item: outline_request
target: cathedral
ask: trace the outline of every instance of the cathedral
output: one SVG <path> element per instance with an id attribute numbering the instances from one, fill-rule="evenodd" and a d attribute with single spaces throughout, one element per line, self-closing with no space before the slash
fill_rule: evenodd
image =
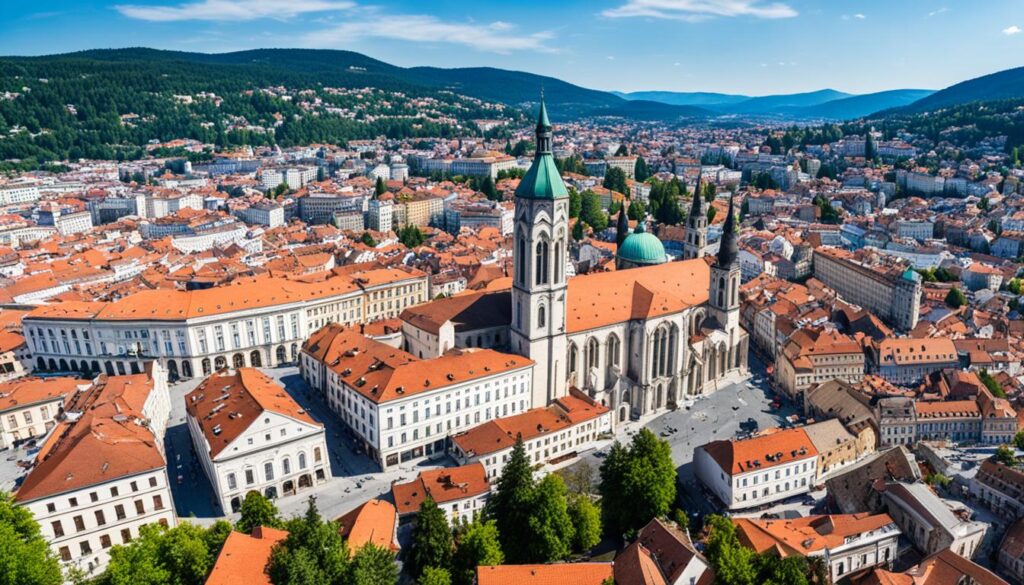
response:
<path id="1" fill-rule="evenodd" d="M 532 406 L 543 406 L 577 388 L 612 410 L 617 421 L 647 417 L 670 408 L 686 398 L 715 391 L 727 379 L 736 380 L 747 374 L 748 336 L 739 323 L 739 270 L 735 210 L 730 200 L 725 232 L 716 258 L 706 256 L 707 220 L 698 195 L 686 226 L 685 259 L 669 263 L 662 242 L 641 223 L 619 244 L 614 271 L 569 277 L 569 195 L 556 166 L 552 151 L 552 127 L 542 100 L 536 131 L 535 159 L 515 191 L 512 288 L 444 299 L 407 310 L 402 316 L 407 350 L 416 352 L 409 340 L 435 334 L 436 341 L 428 352 L 442 353 L 453 347 L 492 347 L 527 357 L 534 361 Z M 442 331 L 449 331 L 451 339 L 441 342 Z"/>

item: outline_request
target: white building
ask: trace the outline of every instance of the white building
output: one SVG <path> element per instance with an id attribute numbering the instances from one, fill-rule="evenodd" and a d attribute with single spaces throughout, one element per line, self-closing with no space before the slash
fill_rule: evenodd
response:
<path id="1" fill-rule="evenodd" d="M 752 508 L 808 492 L 814 486 L 818 453 L 810 439 L 802 428 L 782 430 L 745 439 L 714 441 L 696 448 L 694 454 L 695 475 L 729 510 Z"/>
<path id="2" fill-rule="evenodd" d="M 364 336 L 356 330 L 330 325 L 312 335 L 303 347 L 300 365 L 303 378 L 315 389 L 321 392 L 331 408 L 354 433 L 369 455 L 384 469 L 444 453 L 450 436 L 492 419 L 526 411 L 534 406 L 531 394 L 533 362 L 523 357 L 484 349 L 454 350 L 439 357 L 424 359 Z"/>
<path id="3" fill-rule="evenodd" d="M 375 231 L 386 233 L 392 231 L 393 227 L 393 220 L 394 206 L 391 200 L 372 199 L 369 203 L 366 225 L 368 229 Z"/>
<path id="4" fill-rule="evenodd" d="M 166 382 L 155 368 L 152 377 L 145 374 L 115 377 L 100 376 L 87 391 L 77 392 L 68 405 L 69 415 L 58 425 L 38 456 L 35 466 L 15 494 L 16 502 L 30 510 L 39 524 L 43 535 L 65 566 L 76 566 L 92 577 L 103 571 L 109 559 L 109 549 L 114 545 L 126 544 L 138 535 L 141 526 L 156 523 L 172 527 L 176 522 L 162 448 L 169 405 Z"/>
<path id="5" fill-rule="evenodd" d="M 272 190 L 283 184 L 287 184 L 288 188 L 294 190 L 300 189 L 307 184 L 316 180 L 317 174 L 317 168 L 312 166 L 305 166 L 301 167 L 275 168 L 263 169 L 260 173 L 260 185 L 263 190 Z"/>
<path id="6" fill-rule="evenodd" d="M 484 475 L 483 465 L 477 463 L 456 467 L 450 467 L 421 472 L 414 481 L 403 483 L 392 484 L 392 492 L 399 518 L 406 518 L 417 513 L 423 501 L 429 496 L 444 511 L 449 523 L 453 526 L 461 522 L 470 522 L 483 511 L 490 494 L 490 483 Z"/>
<path id="7" fill-rule="evenodd" d="M 323 424 L 316 421 L 289 396 L 282 387 L 257 369 L 241 368 L 233 373 L 222 371 L 214 373 L 185 397 L 189 431 L 199 460 L 213 488 L 217 501 L 224 512 L 237 512 L 247 492 L 258 491 L 268 498 L 290 495 L 327 481 L 331 477 Z"/>
<path id="8" fill-rule="evenodd" d="M 260 225 L 272 228 L 280 227 L 285 225 L 285 214 L 283 206 L 275 202 L 267 201 L 239 209 L 233 211 L 234 215 L 246 223 L 252 225 Z"/>
<path id="9" fill-rule="evenodd" d="M 882 498 L 886 509 L 913 545 L 923 554 L 927 556 L 948 548 L 960 556 L 969 559 L 978 551 L 989 525 L 987 523 L 970 520 L 956 513 L 924 483 L 888 482 L 885 487 Z"/>
<path id="10" fill-rule="evenodd" d="M 0 384 L 0 449 L 5 449 L 19 442 L 45 436 L 56 424 L 58 416 L 62 414 L 65 399 L 76 392 L 91 387 L 91 382 L 68 377 L 52 377 L 50 378 L 24 378 Z"/>

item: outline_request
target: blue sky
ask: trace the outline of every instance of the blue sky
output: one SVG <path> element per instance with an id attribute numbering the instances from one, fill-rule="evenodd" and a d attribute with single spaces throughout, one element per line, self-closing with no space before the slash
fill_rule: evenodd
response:
<path id="1" fill-rule="evenodd" d="M 994 71 L 1024 65 L 1024 0 L 508 0 L 108 0 L 4 0 L 0 36 L 0 55 L 35 55 L 95 48 L 142 46 L 190 51 L 217 52 L 264 47 L 311 47 L 355 50 L 397 65 L 494 66 L 549 75 L 595 89 L 715 91 L 761 95 L 829 88 L 858 93 L 904 87 L 937 88 Z"/>

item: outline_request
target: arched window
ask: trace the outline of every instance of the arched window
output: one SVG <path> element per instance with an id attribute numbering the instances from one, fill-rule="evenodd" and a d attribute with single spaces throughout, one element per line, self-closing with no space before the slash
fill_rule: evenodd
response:
<path id="1" fill-rule="evenodd" d="M 620 362 L 620 343 L 618 337 L 614 334 L 609 337 L 607 344 L 607 361 L 609 365 L 617 366 Z"/>
<path id="2" fill-rule="evenodd" d="M 516 306 L 516 325 L 517 329 L 522 329 L 522 307 L 521 302 L 517 301 Z"/>
<path id="3" fill-rule="evenodd" d="M 304 452 L 300 452 L 298 456 L 298 461 L 299 469 L 305 469 L 307 465 L 306 456 Z"/>
<path id="4" fill-rule="evenodd" d="M 564 262 L 564 258 L 562 238 L 560 237 L 558 242 L 556 243 L 555 248 L 554 266 L 555 270 L 554 282 L 559 284 L 562 280 L 562 273 Z"/>
<path id="5" fill-rule="evenodd" d="M 544 306 L 540 306 L 538 310 L 538 327 L 546 327 L 546 314 Z"/>
<path id="6" fill-rule="evenodd" d="M 569 369 L 569 373 L 575 373 L 577 369 L 578 352 L 577 347 L 574 343 L 571 343 L 569 347 L 568 356 Z"/>
<path id="7" fill-rule="evenodd" d="M 285 475 L 287 475 L 291 473 L 290 459 L 285 457 L 282 461 L 282 467 L 284 476 Z"/>
<path id="8" fill-rule="evenodd" d="M 588 368 L 597 368 L 599 364 L 599 345 L 596 339 L 592 338 L 588 341 L 587 350 L 587 362 Z"/>
<path id="9" fill-rule="evenodd" d="M 517 280 L 522 284 L 526 284 L 526 274 L 525 270 L 526 260 L 526 244 L 524 239 L 520 238 L 518 242 L 518 254 L 516 260 L 517 265 L 516 268 Z"/>
<path id="10" fill-rule="evenodd" d="M 535 278 L 535 284 L 548 284 L 548 273 L 548 243 L 544 241 L 538 243 L 536 247 L 535 268 L 536 273 Z"/>
<path id="11" fill-rule="evenodd" d="M 274 468 L 272 462 L 266 462 L 264 466 L 264 473 L 266 481 L 272 481 L 274 478 Z"/>

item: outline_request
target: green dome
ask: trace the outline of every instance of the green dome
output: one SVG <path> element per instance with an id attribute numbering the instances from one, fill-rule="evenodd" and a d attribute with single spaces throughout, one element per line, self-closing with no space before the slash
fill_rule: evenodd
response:
<path id="1" fill-rule="evenodd" d="M 659 264 L 667 262 L 667 258 L 663 244 L 655 235 L 645 231 L 643 221 L 637 225 L 636 230 L 625 239 L 617 252 L 617 256 L 621 260 L 640 265 L 648 265 Z"/>

